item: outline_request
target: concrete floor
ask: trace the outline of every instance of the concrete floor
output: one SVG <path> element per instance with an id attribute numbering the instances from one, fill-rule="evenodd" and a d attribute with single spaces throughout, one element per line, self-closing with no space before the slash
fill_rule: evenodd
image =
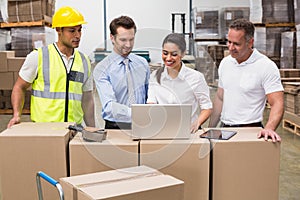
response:
<path id="1" fill-rule="evenodd" d="M 281 155 L 280 166 L 279 189 L 279 194 L 280 200 L 298 200 L 300 195 L 300 136 L 297 135 L 282 128 L 282 124 L 281 123 L 277 130 L 280 135 L 282 139 L 281 146 Z M 267 116 L 268 112 L 268 108 L 265 113 Z"/>
<path id="2" fill-rule="evenodd" d="M 279 186 L 280 190 L 279 192 L 280 200 L 298 200 L 300 196 L 300 137 L 282 128 L 281 124 L 277 130 L 282 138 L 281 147 L 281 158 L 280 175 Z M 6 125 L 11 117 L 11 115 L 0 115 L 0 132 L 6 129 Z M 98 127 L 103 127 L 103 122 L 99 116 L 97 119 Z M 22 116 L 22 121 L 30 121 L 29 115 Z M 96 107 L 100 108 L 99 102 L 96 100 Z M 100 111 L 97 108 L 96 113 L 100 116 Z M 269 109 L 266 109 L 265 114 L 267 117 Z M 0 196 L 1 198 L 1 193 Z"/>

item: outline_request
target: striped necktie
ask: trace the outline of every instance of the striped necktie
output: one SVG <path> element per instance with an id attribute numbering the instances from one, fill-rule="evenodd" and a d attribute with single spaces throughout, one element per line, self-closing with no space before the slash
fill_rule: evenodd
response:
<path id="1" fill-rule="evenodd" d="M 134 92 L 134 88 L 132 79 L 129 68 L 129 59 L 127 58 L 125 58 L 123 62 L 125 64 L 125 68 L 127 80 L 128 97 L 128 103 L 130 107 L 131 105 L 132 104 L 136 103 Z"/>

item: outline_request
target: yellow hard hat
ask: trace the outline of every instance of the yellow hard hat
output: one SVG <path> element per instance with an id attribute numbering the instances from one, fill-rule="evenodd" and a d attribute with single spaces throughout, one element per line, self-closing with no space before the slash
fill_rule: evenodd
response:
<path id="1" fill-rule="evenodd" d="M 88 23 L 84 20 L 84 19 L 83 15 L 79 12 L 73 8 L 68 6 L 64 6 L 66 7 L 61 7 L 61 8 L 57 10 L 53 16 L 52 21 L 52 28 L 59 27 L 70 27 L 79 25 Z"/>

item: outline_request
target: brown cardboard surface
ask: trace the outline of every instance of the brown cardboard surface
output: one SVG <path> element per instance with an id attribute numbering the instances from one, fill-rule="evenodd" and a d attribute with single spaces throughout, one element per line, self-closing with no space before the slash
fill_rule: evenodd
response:
<path id="1" fill-rule="evenodd" d="M 0 90 L 12 90 L 14 83 L 14 76 L 13 72 L 0 72 Z"/>
<path id="2" fill-rule="evenodd" d="M 65 198 L 68 199 L 72 199 L 72 200 L 76 199 L 78 195 L 77 193 L 77 189 L 82 187 L 91 186 L 102 183 L 112 183 L 118 181 L 126 180 L 134 178 L 136 178 L 139 176 L 143 176 L 147 174 L 149 175 L 154 174 L 161 174 L 161 173 L 154 169 L 150 168 L 146 166 L 137 166 L 135 167 L 125 168 L 114 170 L 110 170 L 102 172 L 98 172 L 85 174 L 62 178 L 60 179 L 60 183 L 62 186 L 65 194 Z"/>
<path id="3" fill-rule="evenodd" d="M 132 199 L 139 199 L 148 200 L 152 199 L 161 200 L 166 199 L 179 200 L 183 200 L 183 183 L 182 181 L 168 175 L 165 175 L 156 170 L 146 166 L 136 166 L 138 167 L 125 168 L 114 170 L 68 177 L 60 179 L 60 182 L 65 192 L 65 200 L 102 199 L 121 200 Z"/>
<path id="4" fill-rule="evenodd" d="M 0 180 L 2 188 L 0 190 L 2 193 L 3 200 L 16 199 L 31 200 L 38 199 L 38 196 L 36 182 L 36 173 L 39 171 L 43 171 L 58 181 L 58 178 L 67 176 L 67 149 L 70 138 L 70 134 L 67 128 L 71 123 L 43 123 L 23 122 L 23 123 L 16 125 L 9 129 L 4 130 L 0 135 Z M 42 180 L 42 186 L 45 199 L 59 199 L 58 193 L 54 187 Z"/>
<path id="5" fill-rule="evenodd" d="M 238 130 L 237 134 L 227 141 L 221 140 L 212 140 L 212 155 L 213 159 L 212 174 L 212 200 L 254 200 L 279 199 L 279 185 L 280 151 L 280 142 L 274 143 L 270 141 L 265 141 L 262 139 L 257 139 L 257 135 L 262 128 L 223 128 L 227 130 Z"/>
<path id="6" fill-rule="evenodd" d="M 17 22 L 36 21 L 41 20 L 43 19 L 43 15 L 46 14 L 46 3 L 45 1 L 37 0 L 31 0 L 27 1 L 9 1 L 8 4 L 8 21 L 11 22 Z"/>
<path id="7" fill-rule="evenodd" d="M 155 168 L 163 173 L 171 175 L 185 182 L 184 190 L 184 200 L 208 200 L 209 196 L 209 169 L 210 149 L 210 145 L 208 140 L 200 138 L 198 134 L 193 134 L 191 140 L 140 140 L 140 161 L 141 165 L 146 165 Z"/>
<path id="8" fill-rule="evenodd" d="M 160 176 L 146 177 L 140 179 L 130 180 L 122 182 L 118 182 L 111 184 L 82 188 L 78 195 L 78 200 L 99 200 L 103 199 L 110 200 L 130 200 L 134 199 L 153 200 L 164 200 L 168 199 L 177 200 L 183 200 L 183 182 L 170 176 L 164 175 L 158 175 Z M 118 190 L 115 189 L 118 188 Z"/>
<path id="9" fill-rule="evenodd" d="M 109 170 L 130 167 L 138 166 L 138 141 L 132 141 L 129 134 L 122 130 L 108 130 L 107 137 L 102 143 L 92 142 L 87 142 L 82 139 L 81 133 L 79 133 L 71 140 L 69 145 L 70 153 L 70 176 L 76 175 L 96 172 Z"/>
<path id="10" fill-rule="evenodd" d="M 19 76 L 19 72 L 13 72 L 13 78 L 14 84 L 16 82 Z"/>
<path id="11" fill-rule="evenodd" d="M 18 72 L 22 66 L 25 60 L 25 57 L 10 57 L 12 58 L 7 58 L 8 67 L 8 71 L 14 72 Z"/>
<path id="12" fill-rule="evenodd" d="M 13 51 L 0 51 L 0 61 L 1 59 L 0 68 L 0 72 L 7 72 L 8 70 L 7 58 L 9 57 L 13 57 L 15 56 L 15 52 Z"/>

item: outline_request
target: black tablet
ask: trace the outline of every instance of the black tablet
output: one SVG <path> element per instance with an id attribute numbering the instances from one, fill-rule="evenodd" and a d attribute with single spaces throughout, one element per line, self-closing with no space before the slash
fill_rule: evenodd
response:
<path id="1" fill-rule="evenodd" d="M 216 139 L 223 140 L 227 140 L 229 139 L 237 133 L 237 131 L 222 130 L 216 129 L 211 129 L 207 131 L 200 135 L 201 138 Z"/>

